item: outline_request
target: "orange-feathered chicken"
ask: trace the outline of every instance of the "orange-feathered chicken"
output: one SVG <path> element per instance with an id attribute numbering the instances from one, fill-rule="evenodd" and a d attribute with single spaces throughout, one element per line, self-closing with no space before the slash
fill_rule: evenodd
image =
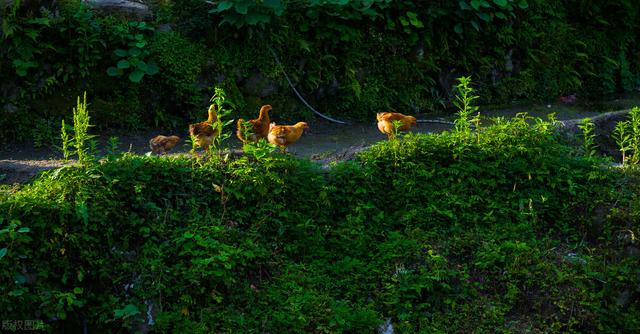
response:
<path id="1" fill-rule="evenodd" d="M 277 125 L 271 122 L 268 135 L 268 142 L 272 144 L 276 145 L 283 151 L 287 146 L 292 144 L 296 142 L 301 136 L 304 130 L 309 128 L 306 122 L 299 122 L 292 126 L 286 125 Z"/>
<path id="2" fill-rule="evenodd" d="M 180 139 L 179 137 L 174 135 L 172 136 L 168 136 L 158 135 L 150 140 L 149 142 L 152 152 L 156 154 L 165 154 L 169 151 L 175 147 Z"/>
<path id="3" fill-rule="evenodd" d="M 394 121 L 398 121 L 402 124 L 397 128 L 397 131 L 407 131 L 413 126 L 417 124 L 416 118 L 412 116 L 408 116 L 401 113 L 393 112 L 378 112 L 377 115 L 377 124 L 378 128 L 382 133 L 387 134 L 388 138 L 390 139 L 394 138 L 396 131 L 394 127 Z"/>
<path id="4" fill-rule="evenodd" d="M 217 120 L 216 107 L 213 103 L 208 110 L 208 117 L 207 121 L 189 125 L 189 132 L 192 137 L 196 139 L 196 144 L 201 147 L 208 151 L 210 146 L 213 142 L 214 137 L 215 137 L 219 134 L 219 130 L 212 127 Z"/>
<path id="5" fill-rule="evenodd" d="M 268 112 L 272 109 L 271 105 L 265 105 L 261 107 L 258 118 L 250 120 L 247 122 L 243 119 L 239 119 L 237 122 L 237 130 L 236 134 L 239 139 L 243 142 L 251 141 L 252 142 L 256 142 L 260 139 L 268 136 L 270 125 L 270 121 Z M 248 127 L 251 131 L 250 137 L 246 138 L 245 137 L 244 127 Z"/>

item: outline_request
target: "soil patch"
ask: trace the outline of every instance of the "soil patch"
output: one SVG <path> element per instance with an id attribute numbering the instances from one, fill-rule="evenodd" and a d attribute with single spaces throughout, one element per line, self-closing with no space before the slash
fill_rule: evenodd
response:
<path id="1" fill-rule="evenodd" d="M 324 165 L 334 162 L 352 159 L 357 153 L 378 141 L 387 139 L 377 128 L 375 122 L 341 125 L 318 119 L 309 122 L 310 128 L 296 143 L 288 148 L 288 152 L 297 156 L 309 158 Z M 74 161 L 63 163 L 61 154 L 56 148 L 34 148 L 32 143 L 27 142 L 5 146 L 0 151 L 0 183 L 10 184 L 26 182 L 42 171 L 61 167 Z M 565 107 L 555 116 L 562 122 L 567 133 L 578 133 L 577 123 L 584 117 L 590 117 L 595 121 L 601 152 L 614 156 L 618 154 L 615 145 L 609 137 L 617 121 L 623 120 L 629 110 L 604 113 L 586 111 Z M 176 134 L 182 138 L 180 143 L 170 154 L 187 154 L 192 147 L 185 139 L 188 133 L 175 133 L 161 129 L 154 129 L 133 134 L 118 132 L 98 134 L 98 148 L 102 153 L 106 152 L 108 138 L 114 136 L 119 138 L 120 144 L 117 150 L 139 154 L 150 152 L 149 139 L 159 134 L 168 135 Z M 419 133 L 436 133 L 451 129 L 454 115 L 444 115 L 440 117 L 427 119 L 423 118 L 413 130 Z M 512 108 L 507 110 L 481 110 L 481 114 L 488 119 L 494 117 L 502 117 L 509 118 L 526 109 L 522 108 Z M 556 110 L 544 107 L 528 108 L 529 115 L 545 118 L 547 114 Z M 225 147 L 234 150 L 241 149 L 241 143 L 233 136 L 224 143 Z"/>

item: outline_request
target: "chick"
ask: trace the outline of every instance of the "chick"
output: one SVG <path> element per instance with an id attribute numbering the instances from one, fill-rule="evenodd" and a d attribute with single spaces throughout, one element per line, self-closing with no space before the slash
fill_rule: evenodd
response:
<path id="1" fill-rule="evenodd" d="M 219 130 L 212 127 L 217 120 L 216 107 L 213 103 L 208 110 L 208 118 L 206 121 L 194 124 L 189 124 L 189 132 L 192 138 L 196 138 L 195 139 L 197 146 L 203 147 L 205 151 L 208 151 L 213 142 L 213 139 L 219 134 Z"/>
<path id="2" fill-rule="evenodd" d="M 271 105 L 265 105 L 261 107 L 258 118 L 250 120 L 248 122 L 243 119 L 239 119 L 237 122 L 237 130 L 236 134 L 239 139 L 243 142 L 251 141 L 252 142 L 256 142 L 260 139 L 268 136 L 270 125 L 270 121 L 268 112 L 272 109 Z M 251 135 L 246 139 L 245 136 L 244 127 L 248 127 L 251 131 Z"/>
<path id="3" fill-rule="evenodd" d="M 299 122 L 294 125 L 276 125 L 275 123 L 271 123 L 268 135 L 268 139 L 269 143 L 276 145 L 283 151 L 288 146 L 296 142 L 301 136 L 305 129 L 310 128 L 306 122 Z"/>
<path id="4" fill-rule="evenodd" d="M 174 135 L 168 136 L 159 135 L 149 140 L 150 147 L 153 153 L 160 155 L 161 154 L 165 154 L 176 146 L 180 139 L 179 137 Z"/>
<path id="5" fill-rule="evenodd" d="M 379 130 L 383 133 L 387 135 L 389 139 L 393 139 L 395 137 L 396 131 L 408 131 L 411 127 L 416 125 L 417 121 L 415 117 L 405 115 L 401 113 L 393 112 L 378 112 L 377 115 L 377 125 Z M 394 120 L 399 122 L 402 124 L 396 129 L 394 126 Z"/>

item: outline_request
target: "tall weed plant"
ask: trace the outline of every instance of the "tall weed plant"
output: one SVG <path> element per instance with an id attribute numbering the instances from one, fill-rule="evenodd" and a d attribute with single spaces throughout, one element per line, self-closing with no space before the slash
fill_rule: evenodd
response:
<path id="1" fill-rule="evenodd" d="M 468 135 L 471 131 L 471 122 L 470 118 L 473 113 L 477 111 L 480 108 L 474 105 L 474 101 L 480 97 L 474 94 L 475 90 L 471 85 L 472 84 L 471 77 L 461 77 L 457 79 L 459 83 L 455 87 L 456 95 L 453 101 L 454 106 L 457 108 L 458 112 L 456 120 L 454 121 L 455 127 L 455 131 L 459 133 Z"/>
<path id="2" fill-rule="evenodd" d="M 640 107 L 635 107 L 630 110 L 629 116 L 629 125 L 631 132 L 630 145 L 630 149 L 632 154 L 629 161 L 633 164 L 640 164 Z"/>
<path id="3" fill-rule="evenodd" d="M 235 104 L 227 99 L 226 93 L 224 89 L 219 87 L 214 87 L 214 94 L 211 98 L 210 101 L 217 106 L 217 120 L 212 125 L 215 131 L 217 129 L 219 134 L 214 138 L 211 152 L 212 152 L 220 157 L 222 153 L 222 145 L 224 141 L 228 139 L 231 135 L 230 133 L 224 131 L 227 127 L 233 123 L 233 119 L 225 120 L 232 113 L 235 108 Z"/>
<path id="4" fill-rule="evenodd" d="M 70 128 L 62 119 L 61 126 L 61 149 L 64 159 L 67 160 L 74 154 L 78 156 L 78 161 L 85 164 L 95 160 L 95 156 L 97 151 L 97 143 L 94 139 L 95 135 L 89 135 L 89 128 L 91 128 L 89 112 L 87 108 L 86 92 L 85 91 L 82 102 L 78 96 L 76 107 L 72 109 L 73 124 Z M 74 134 L 72 135 L 67 131 L 70 131 Z M 70 150 L 71 146 L 74 150 Z"/>
<path id="5" fill-rule="evenodd" d="M 628 160 L 627 156 L 627 152 L 631 151 L 631 144 L 630 121 L 621 121 L 616 123 L 613 133 L 613 138 L 616 143 L 621 154 L 621 162 L 624 166 Z"/>
<path id="6" fill-rule="evenodd" d="M 596 137 L 595 130 L 595 124 L 589 117 L 583 119 L 579 122 L 578 127 L 581 131 L 581 136 L 583 141 L 582 150 L 584 155 L 589 156 L 595 156 L 597 152 L 596 150 L 597 146 L 595 142 Z"/>
<path id="7" fill-rule="evenodd" d="M 622 162 L 623 166 L 627 162 L 631 164 L 636 165 L 640 163 L 640 108 L 636 106 L 631 109 L 627 120 L 618 122 L 616 124 L 612 136 L 617 145 L 622 157 Z"/>

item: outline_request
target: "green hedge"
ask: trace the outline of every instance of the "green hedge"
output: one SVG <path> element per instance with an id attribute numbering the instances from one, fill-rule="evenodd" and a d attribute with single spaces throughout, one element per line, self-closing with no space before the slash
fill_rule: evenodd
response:
<path id="1" fill-rule="evenodd" d="M 0 307 L 2 319 L 43 319 L 51 331 L 76 330 L 85 322 L 91 330 L 142 330 L 150 316 L 158 332 L 372 333 L 389 318 L 397 333 L 436 332 L 635 332 L 640 330 L 637 243 L 639 206 L 636 177 L 609 170 L 604 161 L 576 156 L 555 138 L 546 122 L 531 125 L 522 117 L 487 128 L 476 134 L 447 132 L 437 135 L 409 135 L 399 140 L 380 143 L 360 154 L 355 161 L 338 163 L 327 171 L 306 160 L 277 155 L 256 160 L 245 157 L 204 163 L 180 157 L 148 157 L 129 155 L 87 167 L 68 167 L 44 173 L 34 183 L 0 192 L 0 249 L 7 250 L 0 260 Z"/>

